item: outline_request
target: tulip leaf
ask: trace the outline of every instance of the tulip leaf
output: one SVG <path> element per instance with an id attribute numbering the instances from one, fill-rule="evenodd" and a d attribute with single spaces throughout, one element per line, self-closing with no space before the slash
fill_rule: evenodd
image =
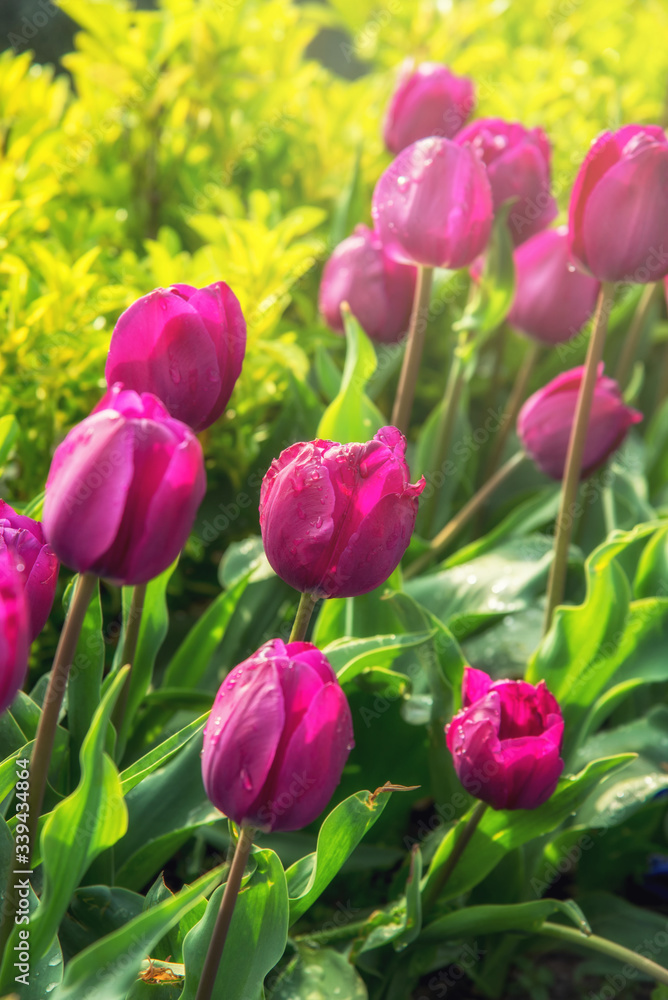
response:
<path id="1" fill-rule="evenodd" d="M 277 855 L 271 849 L 254 852 L 255 870 L 242 886 L 238 896 L 214 988 L 214 996 L 224 996 L 226 1000 L 244 1000 L 261 996 L 264 978 L 282 957 L 287 943 L 289 906 L 285 872 Z M 204 916 L 187 934 L 183 944 L 186 979 L 180 1000 L 194 1000 L 202 969 L 224 891 L 222 886 L 211 896 Z"/>
<path id="2" fill-rule="evenodd" d="M 105 657 L 105 643 L 102 631 L 102 611 L 98 583 L 87 609 L 69 675 L 67 691 L 67 719 L 70 742 L 70 768 L 71 788 L 79 779 L 79 752 L 90 727 L 93 715 L 101 700 L 101 687 Z M 64 608 L 68 609 L 77 577 L 69 584 L 63 600 Z"/>
<path id="3" fill-rule="evenodd" d="M 341 684 L 345 684 L 370 667 L 389 667 L 403 650 L 421 645 L 431 639 L 432 632 L 420 632 L 403 635 L 379 636 L 363 639 L 337 641 L 326 646 L 323 651 L 336 673 Z"/>
<path id="4" fill-rule="evenodd" d="M 480 336 L 484 336 L 495 330 L 504 320 L 512 305 L 515 288 L 515 271 L 513 257 L 513 244 L 507 219 L 513 208 L 513 202 L 509 201 L 496 210 L 491 237 L 484 255 L 484 265 L 478 280 L 473 282 L 473 292 L 460 320 L 454 324 L 454 329 L 461 331 L 471 331 Z"/>
<path id="5" fill-rule="evenodd" d="M 368 1000 L 368 993 L 365 984 L 353 966 L 343 954 L 330 948 L 312 947 L 306 943 L 298 945 L 298 953 L 279 977 L 268 994 L 274 1000 L 292 1000 L 303 997 L 312 1000 L 331 1000 L 332 996 L 339 1000 Z"/>
<path id="6" fill-rule="evenodd" d="M 579 907 L 572 901 L 565 901 L 547 898 L 517 904 L 469 906 L 444 915 L 425 927 L 420 937 L 420 944 L 427 944 L 454 937 L 468 937 L 473 935 L 520 931 L 531 932 L 537 930 L 544 921 L 554 913 L 564 914 L 583 934 L 591 933 L 588 922 Z"/>
<path id="7" fill-rule="evenodd" d="M 387 793 L 373 794 L 368 791 L 361 791 L 351 796 L 336 806 L 323 822 L 319 832 L 316 851 L 292 865 L 286 873 L 290 904 L 290 925 L 306 912 L 336 875 L 357 845 L 381 814 L 389 797 Z"/>
<path id="8" fill-rule="evenodd" d="M 365 394 L 365 387 L 376 370 L 377 356 L 370 340 L 347 308 L 342 307 L 346 336 L 346 359 L 339 393 L 325 411 L 318 427 L 317 437 L 342 443 L 361 442 L 369 440 L 386 422 L 380 412 Z"/>
<path id="9" fill-rule="evenodd" d="M 202 731 L 209 713 L 207 712 L 170 737 L 143 757 L 124 770 L 120 776 L 122 790 L 124 796 L 145 778 L 164 765 L 190 740 L 194 738 Z"/>
<path id="10" fill-rule="evenodd" d="M 74 893 L 66 915 L 59 929 L 59 937 L 65 954 L 74 955 L 93 945 L 101 938 L 117 930 L 143 911 L 144 897 L 123 888 L 103 885 L 88 885 L 77 889 Z"/>
<path id="11" fill-rule="evenodd" d="M 409 872 L 406 884 L 404 899 L 400 906 L 394 905 L 384 911 L 391 918 L 386 922 L 379 922 L 366 939 L 358 954 L 370 951 L 391 943 L 398 952 L 415 941 L 420 934 L 422 927 L 422 899 L 421 894 L 422 868 L 422 854 L 417 844 L 412 849 Z"/>

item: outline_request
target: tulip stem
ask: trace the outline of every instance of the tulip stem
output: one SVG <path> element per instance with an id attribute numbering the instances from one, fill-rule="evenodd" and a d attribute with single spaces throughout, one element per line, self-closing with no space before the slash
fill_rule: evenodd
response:
<path id="1" fill-rule="evenodd" d="M 487 803 L 479 801 L 471 812 L 461 833 L 457 839 L 450 854 L 426 892 L 423 902 L 423 908 L 427 910 L 433 906 L 441 894 L 477 828 L 487 808 Z"/>
<path id="2" fill-rule="evenodd" d="M 586 934 L 576 928 L 547 921 L 535 929 L 537 933 L 554 937 L 566 942 L 588 948 L 613 958 L 624 964 L 628 964 L 642 972 L 658 982 L 668 985 L 668 970 L 637 952 L 595 934 Z"/>
<path id="3" fill-rule="evenodd" d="M 317 599 L 311 593 L 302 593 L 290 636 L 289 642 L 296 642 L 305 640 L 308 627 Z"/>
<path id="4" fill-rule="evenodd" d="M 654 283 L 646 285 L 639 299 L 630 328 L 624 340 L 623 347 L 615 371 L 615 378 L 623 391 L 626 387 L 634 360 L 636 356 L 652 303 L 658 288 L 663 287 Z"/>
<path id="5" fill-rule="evenodd" d="M 429 549 L 408 566 L 404 573 L 404 579 L 410 579 L 420 572 L 436 557 L 444 550 L 458 533 L 475 515 L 484 505 L 497 488 L 515 469 L 527 457 L 521 450 L 511 457 L 501 468 L 497 470 L 434 538 L 429 545 Z"/>
<path id="6" fill-rule="evenodd" d="M 132 667 L 136 654 L 146 593 L 147 585 L 146 583 L 133 586 L 131 602 L 125 627 L 125 631 L 121 666 L 129 665 L 130 669 L 112 714 L 112 722 L 117 734 L 117 746 L 121 744 L 121 731 L 127 707 L 131 684 Z"/>
<path id="7" fill-rule="evenodd" d="M 529 347 L 518 373 L 505 410 L 503 414 L 501 427 L 494 443 L 493 449 L 487 465 L 487 477 L 491 476 L 497 468 L 501 458 L 511 430 L 515 423 L 520 410 L 525 400 L 528 385 L 542 351 L 541 345 L 533 342 Z"/>
<path id="8" fill-rule="evenodd" d="M 254 828 L 243 826 L 240 831 L 220 906 L 208 948 L 196 994 L 195 1000 L 211 1000 L 220 963 L 242 880 L 252 845 L 254 833 Z"/>
<path id="9" fill-rule="evenodd" d="M 423 349 L 428 318 L 433 275 L 433 267 L 419 266 L 405 353 L 392 413 L 392 422 L 405 436 L 408 432 L 417 381 Z"/>
<path id="10" fill-rule="evenodd" d="M 563 601 L 569 549 L 575 515 L 575 505 L 581 474 L 583 456 L 599 364 L 602 359 L 607 329 L 607 320 L 614 298 L 614 284 L 604 282 L 600 289 L 591 337 L 589 342 L 584 375 L 581 384 L 568 449 L 562 486 L 560 508 L 556 523 L 554 552 L 549 576 L 544 628 L 545 632 L 550 628 L 555 608 Z"/>

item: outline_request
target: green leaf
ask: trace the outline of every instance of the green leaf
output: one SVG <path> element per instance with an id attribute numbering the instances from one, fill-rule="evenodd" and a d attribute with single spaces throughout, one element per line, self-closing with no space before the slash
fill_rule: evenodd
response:
<path id="1" fill-rule="evenodd" d="M 12 984 L 12 995 L 16 995 L 23 1000 L 45 1000 L 62 981 L 63 975 L 63 956 L 58 939 L 54 938 L 53 943 L 44 956 L 37 961 L 33 959 L 30 936 L 27 941 L 30 947 L 30 957 L 27 963 L 28 969 L 28 984 L 21 983 L 15 978 Z M 31 922 L 39 904 L 38 898 L 31 885 L 28 886 L 28 903 Z M 25 933 L 27 929 L 30 934 L 30 925 L 24 925 L 18 929 Z M 15 977 L 25 969 L 15 968 L 14 973 Z M 14 951 L 14 962 L 18 961 L 19 956 Z"/>
<path id="2" fill-rule="evenodd" d="M 265 976 L 278 962 L 284 953 L 287 940 L 289 909 L 286 876 L 278 856 L 272 850 L 262 850 L 253 854 L 255 870 L 242 886 L 238 896 L 216 980 L 214 995 L 224 996 L 226 1000 L 254 1000 L 262 995 L 262 986 Z M 183 946 L 186 978 L 181 1000 L 194 1000 L 204 962 L 224 891 L 222 885 L 211 897 L 204 917 L 186 936 Z"/>
<path id="3" fill-rule="evenodd" d="M 89 885 L 77 889 L 74 893 L 67 913 L 59 928 L 59 936 L 64 952 L 70 956 L 74 955 L 95 944 L 98 940 L 115 931 L 143 912 L 144 897 L 123 888 L 103 885 Z"/>
<path id="4" fill-rule="evenodd" d="M 590 928 L 581 910 L 571 901 L 564 901 L 552 899 L 539 899 L 531 902 L 516 904 L 471 906 L 449 913 L 424 928 L 419 941 L 425 944 L 453 937 L 467 937 L 472 935 L 516 931 L 530 932 L 537 929 L 546 919 L 556 912 L 564 915 L 581 930 L 586 933 Z"/>
<path id="5" fill-rule="evenodd" d="M 316 437 L 344 443 L 368 441 L 385 423 L 383 416 L 365 394 L 365 388 L 376 369 L 377 357 L 371 342 L 349 310 L 342 308 L 347 342 L 346 359 L 339 393 L 323 414 Z"/>
<path id="6" fill-rule="evenodd" d="M 419 937 L 422 927 L 422 899 L 421 892 L 422 870 L 422 857 L 418 845 L 412 847 L 409 875 L 407 879 L 403 904 L 391 906 L 385 912 L 389 913 L 390 921 L 381 923 L 371 931 L 357 954 L 361 954 L 392 943 L 396 951 L 401 951 Z"/>
<path id="7" fill-rule="evenodd" d="M 339 1000 L 367 1000 L 368 993 L 364 982 L 344 955 L 330 948 L 310 947 L 306 944 L 299 944 L 298 955 L 270 988 L 271 1000 L 295 1000 L 302 997 L 311 1000 L 331 1000 L 332 996 Z"/>
<path id="8" fill-rule="evenodd" d="M 124 796 L 145 778 L 164 765 L 190 740 L 196 736 L 202 731 L 210 712 L 206 712 L 205 714 L 196 719 L 123 771 L 120 776 L 122 792 Z"/>
<path id="9" fill-rule="evenodd" d="M 511 308 L 515 287 L 515 272 L 513 258 L 514 245 L 510 233 L 508 220 L 513 218 L 513 202 L 509 201 L 496 210 L 492 232 L 485 254 L 483 270 L 478 281 L 472 282 L 472 294 L 461 319 L 454 325 L 454 329 L 472 331 L 479 335 L 489 334 L 501 324 Z"/>
<path id="10" fill-rule="evenodd" d="M 86 612 L 70 671 L 67 688 L 67 721 L 70 743 L 70 764 L 71 788 L 79 780 L 79 753 L 101 698 L 101 687 L 105 658 L 105 643 L 102 631 L 102 613 L 99 588 L 97 584 Z M 77 576 L 68 587 L 63 599 L 64 609 L 68 610 Z"/>
<path id="11" fill-rule="evenodd" d="M 419 646 L 431 639 L 432 633 L 422 632 L 403 635 L 376 636 L 364 639 L 348 640 L 344 639 L 330 644 L 323 649 L 338 677 L 340 684 L 345 684 L 370 667 L 388 668 L 402 651 L 408 648 Z"/>
<path id="12" fill-rule="evenodd" d="M 0 418 L 0 468 L 4 466 L 10 454 L 12 448 L 19 434 L 19 425 L 14 415 L 9 414 Z"/>

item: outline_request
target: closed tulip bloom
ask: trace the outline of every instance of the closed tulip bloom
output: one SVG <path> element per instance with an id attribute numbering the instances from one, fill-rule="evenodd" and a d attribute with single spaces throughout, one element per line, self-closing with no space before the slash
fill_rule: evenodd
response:
<path id="1" fill-rule="evenodd" d="M 513 304 L 507 318 L 508 322 L 534 340 L 551 345 L 567 341 L 578 334 L 593 313 L 599 289 L 599 282 L 575 268 L 569 258 L 567 226 L 542 231 L 517 247 L 514 253 L 515 275 L 515 292 Z"/>
<path id="2" fill-rule="evenodd" d="M 507 680 L 495 681 L 483 671 L 465 667 L 463 683 L 463 708 L 446 728 L 446 743 L 453 757 L 455 769 L 462 784 L 472 795 L 497 809 L 534 809 L 541 805 L 553 794 L 564 766 L 560 756 L 564 724 L 559 704 L 541 680 L 536 687 L 524 681 Z"/>
<path id="3" fill-rule="evenodd" d="M 48 618 L 53 603 L 59 568 L 59 564 L 54 552 L 46 542 L 41 523 L 26 516 L 17 514 L 6 501 L 0 500 L 0 552 L 7 551 L 12 555 L 14 564 L 21 576 L 25 588 L 30 622 L 30 643 L 41 632 Z"/>
<path id="4" fill-rule="evenodd" d="M 347 302 L 351 311 L 369 337 L 379 342 L 392 343 L 399 341 L 408 328 L 415 289 L 417 271 L 414 267 L 398 263 L 386 254 L 378 235 L 364 225 L 358 225 L 351 236 L 338 245 L 325 266 L 319 292 L 319 308 L 328 325 L 338 332 L 343 332 L 344 326 L 341 311 L 342 302 Z"/>
<path id="5" fill-rule="evenodd" d="M 270 641 L 229 673 L 218 691 L 204 734 L 202 773 L 206 793 L 213 804 L 238 825 L 247 825 L 264 831 L 301 829 L 318 817 L 332 797 L 353 744 L 352 718 L 348 702 L 326 657 L 312 644 L 305 642 L 284 643 L 278 639 Z"/>
<path id="6" fill-rule="evenodd" d="M 381 175 L 373 194 L 372 217 L 387 254 L 399 262 L 454 269 L 468 266 L 485 248 L 490 235 L 493 215 L 492 196 L 484 165 L 469 146 L 459 146 L 447 139 L 433 137 L 421 140 L 404 149 Z"/>
<path id="7" fill-rule="evenodd" d="M 149 393 L 139 394 L 116 385 L 111 389 L 89 417 L 73 428 L 56 450 L 47 481 L 43 517 L 45 536 L 62 563 L 79 572 L 90 573 L 124 585 L 145 583 L 165 570 L 176 558 L 186 542 L 206 486 L 201 446 L 190 427 L 170 416 L 160 401 Z"/>
<path id="8" fill-rule="evenodd" d="M 513 242 L 517 245 L 546 227 L 558 214 L 557 204 L 550 191 L 551 173 L 550 169 L 551 153 L 549 141 L 541 128 L 528 129 L 519 123 L 491 117 L 475 120 L 458 133 L 456 139 L 457 144 L 468 145 L 479 154 L 486 166 L 493 197 L 495 211 L 510 198 L 517 199 L 510 212 L 508 222 Z"/>
<path id="9" fill-rule="evenodd" d="M 394 427 L 383 427 L 368 443 L 341 444 L 324 440 L 293 444 L 274 460 L 262 483 L 260 502 L 260 525 L 267 558 L 276 573 L 297 590 L 319 597 L 349 597 L 361 595 L 381 585 L 398 565 L 409 543 L 417 515 L 418 498 L 425 486 L 424 477 L 415 485 L 409 484 L 409 472 L 404 456 L 406 444 L 404 436 Z"/>
<path id="10" fill-rule="evenodd" d="M 16 567 L 14 554 L 6 547 L 0 549 L 0 713 L 5 711 L 12 703 L 23 684 L 27 673 L 30 638 L 30 617 L 26 594 L 21 571 Z"/>
<path id="11" fill-rule="evenodd" d="M 438 136 L 450 139 L 461 129 L 471 114 L 475 101 L 472 81 L 468 78 L 455 76 L 445 65 L 427 62 L 415 67 L 411 59 L 403 65 L 399 81 L 389 104 L 384 124 L 384 138 L 386 146 L 395 155 L 411 143 L 430 136 Z"/>
<path id="12" fill-rule="evenodd" d="M 128 389 L 141 393 L 148 392 L 158 397 L 172 416 L 199 431 L 212 425 L 224 411 L 241 371 L 246 345 L 246 324 L 237 297 L 224 282 L 217 282 L 199 290 L 189 285 L 174 285 L 167 289 L 159 288 L 137 300 L 120 317 L 113 332 L 105 372 L 108 385 L 120 382 Z"/>
<path id="13" fill-rule="evenodd" d="M 568 448 L 580 387 L 585 369 L 579 367 L 561 374 L 531 396 L 521 408 L 517 422 L 517 432 L 525 451 L 543 473 L 557 481 L 563 478 Z M 598 371 L 582 462 L 581 478 L 586 478 L 620 447 L 630 427 L 642 419 L 642 414 L 625 405 L 617 381 L 603 375 L 603 363 Z"/>
<path id="14" fill-rule="evenodd" d="M 656 126 L 627 125 L 613 133 L 606 131 L 593 143 L 577 176 L 571 196 L 569 212 L 569 237 L 571 254 L 580 267 L 602 281 L 654 282 L 668 274 L 668 175 L 668 141 L 662 129 Z"/>

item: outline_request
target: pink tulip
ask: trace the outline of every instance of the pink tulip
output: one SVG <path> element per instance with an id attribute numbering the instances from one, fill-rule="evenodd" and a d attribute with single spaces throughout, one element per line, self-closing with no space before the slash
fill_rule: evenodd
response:
<path id="1" fill-rule="evenodd" d="M 0 551 L 5 550 L 12 554 L 14 564 L 21 576 L 25 588 L 30 621 L 30 643 L 41 632 L 48 618 L 53 603 L 59 568 L 59 564 L 54 552 L 46 543 L 41 523 L 26 516 L 17 514 L 6 501 L 0 500 Z"/>
<path id="2" fill-rule="evenodd" d="M 0 548 L 0 713 L 9 708 L 23 684 L 27 673 L 30 638 L 30 615 L 22 573 L 15 564 L 15 555 L 8 547 Z"/>
<path id="3" fill-rule="evenodd" d="M 407 146 L 420 139 L 435 136 L 451 139 L 462 127 L 471 114 L 475 101 L 472 81 L 466 77 L 458 77 L 442 64 L 425 62 L 415 67 L 412 60 L 407 60 L 403 65 L 399 80 L 387 110 L 384 126 L 384 137 L 386 146 L 393 154 L 397 154 Z"/>
<path id="4" fill-rule="evenodd" d="M 533 339 L 551 345 L 567 341 L 577 335 L 593 313 L 599 289 L 598 281 L 575 269 L 569 258 L 567 226 L 542 231 L 517 247 L 514 253 L 515 275 L 515 294 L 513 304 L 507 318 L 509 323 Z"/>
<path id="5" fill-rule="evenodd" d="M 603 132 L 593 144 L 577 176 L 571 196 L 569 216 L 569 242 L 571 255 L 583 270 L 606 282 L 627 281 L 640 284 L 657 281 L 668 274 L 668 141 L 662 129 L 656 126 L 627 125 L 615 132 Z"/>
<path id="6" fill-rule="evenodd" d="M 382 174 L 373 193 L 372 214 L 377 230 L 388 255 L 399 262 L 454 269 L 468 266 L 484 249 L 490 236 L 493 213 L 491 192 L 484 165 L 469 146 L 459 146 L 445 138 L 426 138 L 405 148 Z"/>
<path id="7" fill-rule="evenodd" d="M 560 755 L 564 725 L 560 706 L 541 680 L 536 687 L 524 681 L 507 680 L 495 681 L 482 671 L 466 666 L 463 683 L 463 708 L 446 728 L 446 743 L 453 757 L 456 772 L 465 789 L 477 798 L 497 809 L 534 809 L 541 805 L 553 794 L 564 766 Z"/>
<path id="8" fill-rule="evenodd" d="M 176 558 L 187 540 L 206 487 L 202 448 L 190 428 L 169 415 L 160 401 L 149 393 L 138 394 L 116 385 L 111 389 L 89 417 L 73 428 L 56 450 L 47 481 L 43 518 L 45 536 L 62 563 L 82 573 L 90 573 L 126 585 L 144 583 L 163 572 Z"/>
<path id="9" fill-rule="evenodd" d="M 358 225 L 353 234 L 337 246 L 325 267 L 320 287 L 319 302 L 320 310 L 329 326 L 340 333 L 344 328 L 340 305 L 347 301 L 353 314 L 369 337 L 380 342 L 391 343 L 399 341 L 408 328 L 416 282 L 416 268 L 396 262 L 387 255 L 377 234 L 364 225 Z"/>
<path id="10" fill-rule="evenodd" d="M 215 806 L 239 825 L 248 825 L 265 831 L 302 829 L 318 817 L 332 797 L 353 744 L 352 718 L 347 700 L 326 657 L 312 644 L 305 642 L 284 643 L 278 639 L 269 642 L 229 673 L 218 691 L 204 734 L 202 773 L 206 793 Z"/>
<path id="11" fill-rule="evenodd" d="M 556 480 L 562 480 L 568 448 L 584 367 L 579 367 L 561 374 L 531 396 L 522 407 L 517 419 L 517 432 L 525 451 L 542 472 Z M 612 379 L 603 375 L 603 363 L 598 372 L 585 444 L 582 466 L 581 478 L 586 478 L 620 447 L 630 427 L 643 419 L 641 414 L 625 405 L 618 384 Z"/>
<path id="12" fill-rule="evenodd" d="M 508 223 L 513 240 L 516 246 L 546 227 L 557 215 L 558 209 L 550 190 L 550 143 L 541 128 L 527 129 L 521 124 L 498 118 L 482 118 L 472 122 L 456 135 L 456 144 L 469 145 L 479 154 L 486 166 L 492 191 L 495 211 L 510 198 L 517 199 L 510 212 Z"/>
<path id="13" fill-rule="evenodd" d="M 418 498 L 425 486 L 424 477 L 415 485 L 409 484 L 409 471 L 404 458 L 406 441 L 398 430 L 392 426 L 381 429 L 368 443 L 344 445 L 323 440 L 294 444 L 274 460 L 262 483 L 260 503 L 260 524 L 267 558 L 277 574 L 297 590 L 319 597 L 349 597 L 361 595 L 381 585 L 397 567 L 409 543 L 417 515 Z"/>
<path id="14" fill-rule="evenodd" d="M 199 431 L 213 424 L 224 411 L 241 370 L 246 347 L 246 325 L 237 297 L 223 281 L 198 289 L 188 285 L 174 285 L 167 289 L 159 288 L 137 300 L 120 317 L 113 332 L 105 372 L 109 387 L 118 382 L 139 393 L 149 392 L 158 397 L 172 416 Z"/>

